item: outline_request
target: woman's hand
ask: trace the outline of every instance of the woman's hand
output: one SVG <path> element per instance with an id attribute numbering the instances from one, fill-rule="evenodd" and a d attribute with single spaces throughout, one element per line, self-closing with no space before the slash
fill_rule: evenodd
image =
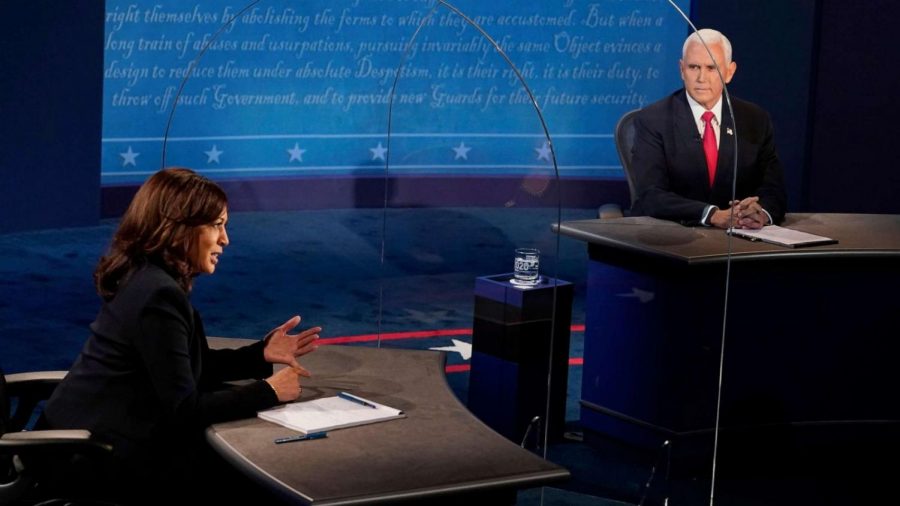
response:
<path id="1" fill-rule="evenodd" d="M 301 320 L 300 316 L 295 316 L 270 332 L 266 338 L 266 343 L 264 349 L 264 357 L 267 362 L 284 364 L 310 375 L 297 362 L 296 358 L 311 352 L 318 348 L 315 342 L 319 337 L 320 327 L 313 327 L 298 334 L 288 334 L 288 332 L 299 324 Z"/>
<path id="2" fill-rule="evenodd" d="M 271 385 L 277 396 L 279 402 L 288 402 L 293 401 L 300 397 L 302 390 L 300 383 L 300 376 L 309 376 L 309 373 L 302 368 L 298 369 L 291 367 L 285 367 L 280 370 L 265 380 Z"/>

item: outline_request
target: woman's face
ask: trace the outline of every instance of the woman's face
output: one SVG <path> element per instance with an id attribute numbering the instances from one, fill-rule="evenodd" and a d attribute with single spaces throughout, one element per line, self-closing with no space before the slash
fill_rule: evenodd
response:
<path id="1" fill-rule="evenodd" d="M 215 270 L 219 257 L 229 242 L 226 230 L 226 225 L 228 220 L 227 209 L 224 209 L 222 213 L 217 220 L 210 224 L 198 227 L 197 232 L 196 246 L 192 255 L 193 265 L 196 273 L 203 273 L 212 274 Z"/>

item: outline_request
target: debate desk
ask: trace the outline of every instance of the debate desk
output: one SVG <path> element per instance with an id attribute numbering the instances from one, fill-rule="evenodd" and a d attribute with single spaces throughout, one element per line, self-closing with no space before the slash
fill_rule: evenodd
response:
<path id="1" fill-rule="evenodd" d="M 456 398 L 446 383 L 443 352 L 329 345 L 303 357 L 301 363 L 314 374 L 312 378 L 304 379 L 302 399 L 314 399 L 346 391 L 404 411 L 407 418 L 330 431 L 327 438 L 286 444 L 275 444 L 274 439 L 298 433 L 284 427 L 256 418 L 212 425 L 207 431 L 207 440 L 218 453 L 244 473 L 290 503 L 312 505 L 348 505 L 402 502 L 434 504 L 457 504 L 470 500 L 493 504 L 513 504 L 518 489 L 536 487 L 569 478 L 568 471 L 516 445 L 490 429 L 471 414 Z M 244 344 L 248 341 L 210 338 L 211 347 Z"/>
<path id="2" fill-rule="evenodd" d="M 715 425 L 720 357 L 723 363 L 720 428 L 777 426 L 850 426 L 866 432 L 865 426 L 898 426 L 900 406 L 895 400 L 900 382 L 900 333 L 900 215 L 789 214 L 783 226 L 838 240 L 837 244 L 791 248 L 733 237 L 718 229 L 686 226 L 646 217 L 564 222 L 558 228 L 559 233 L 587 242 L 589 251 L 581 420 L 587 432 L 645 447 L 692 434 L 709 434 Z"/>

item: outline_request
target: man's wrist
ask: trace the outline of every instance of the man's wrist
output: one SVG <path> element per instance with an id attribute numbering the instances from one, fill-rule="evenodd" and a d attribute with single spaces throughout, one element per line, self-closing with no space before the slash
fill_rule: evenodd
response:
<path id="1" fill-rule="evenodd" d="M 704 210 L 704 213 L 701 219 L 701 224 L 704 226 L 710 227 L 714 226 L 712 222 L 712 217 L 714 216 L 715 212 L 719 210 L 718 206 L 710 205 Z"/>

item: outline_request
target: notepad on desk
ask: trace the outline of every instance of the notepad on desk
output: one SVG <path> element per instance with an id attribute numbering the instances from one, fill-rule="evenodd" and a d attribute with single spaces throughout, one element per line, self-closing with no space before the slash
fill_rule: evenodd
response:
<path id="1" fill-rule="evenodd" d="M 729 229 L 730 234 L 752 240 L 758 240 L 769 243 L 793 248 L 818 245 L 833 244 L 839 242 L 831 238 L 808 233 L 774 225 L 770 225 L 759 229 Z"/>
<path id="2" fill-rule="evenodd" d="M 306 401 L 295 402 L 258 412 L 258 417 L 266 420 L 306 434 L 368 424 L 401 418 L 406 416 L 402 411 L 350 394 L 342 393 L 338 396 L 327 397 Z"/>

